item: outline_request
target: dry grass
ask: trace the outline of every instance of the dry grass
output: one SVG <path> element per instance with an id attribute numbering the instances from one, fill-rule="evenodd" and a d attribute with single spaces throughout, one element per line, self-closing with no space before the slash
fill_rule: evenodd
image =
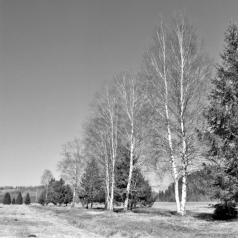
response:
<path id="1" fill-rule="evenodd" d="M 102 235 L 104 237 L 169 237 L 181 237 L 185 238 L 198 237 L 238 237 L 238 224 L 237 220 L 224 222 L 218 221 L 213 221 L 212 216 L 213 209 L 208 207 L 208 203 L 188 203 L 187 215 L 183 217 L 176 215 L 175 208 L 175 204 L 171 203 L 156 203 L 153 208 L 144 208 L 138 209 L 133 212 L 123 213 L 118 208 L 117 212 L 106 212 L 100 208 L 96 209 L 86 209 L 78 207 L 72 209 L 68 207 L 58 207 L 54 206 L 42 207 L 37 206 L 36 209 L 44 213 L 46 212 L 52 215 L 54 214 L 77 227 L 86 230 Z"/>
<path id="2" fill-rule="evenodd" d="M 39 212 L 35 209 L 32 209 L 32 206 L 18 205 L 0 205 L 0 237 L 7 237 L 11 238 L 15 237 L 19 238 L 28 237 L 57 238 L 70 238 L 75 237 L 90 238 L 94 238 L 99 237 L 92 233 L 86 232 L 81 230 L 77 228 L 73 225 L 65 222 L 56 215 L 50 214 L 46 211 L 47 212 Z"/>

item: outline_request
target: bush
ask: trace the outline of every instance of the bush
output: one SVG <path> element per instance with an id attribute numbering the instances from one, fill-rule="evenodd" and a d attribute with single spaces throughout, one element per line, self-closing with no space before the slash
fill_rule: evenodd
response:
<path id="1" fill-rule="evenodd" d="M 16 200 L 16 204 L 21 205 L 23 202 L 23 200 L 21 192 L 19 192 L 17 197 Z"/>
<path id="2" fill-rule="evenodd" d="M 214 205 L 215 209 L 213 215 L 213 219 L 218 220 L 225 220 L 237 218 L 238 213 L 236 205 L 236 203 L 232 202 L 228 202 L 226 203 L 221 203 Z"/>
<path id="3" fill-rule="evenodd" d="M 9 193 L 7 192 L 4 197 L 3 202 L 3 204 L 8 205 L 12 204 L 11 203 L 11 198 Z"/>
<path id="4" fill-rule="evenodd" d="M 25 198 L 25 204 L 28 205 L 31 203 L 29 194 L 28 192 Z"/>

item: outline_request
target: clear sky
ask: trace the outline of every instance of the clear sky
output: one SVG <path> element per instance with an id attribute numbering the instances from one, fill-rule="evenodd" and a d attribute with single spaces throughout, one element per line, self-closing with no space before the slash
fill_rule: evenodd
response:
<path id="1" fill-rule="evenodd" d="M 0 186 L 9 185 L 38 185 L 44 170 L 49 168 L 58 179 L 59 174 L 56 170 L 56 165 L 60 158 L 62 144 L 71 140 L 80 133 L 82 123 L 86 120 L 89 110 L 89 105 L 95 93 L 100 87 L 103 81 L 112 79 L 114 75 L 124 70 L 137 69 L 140 65 L 143 52 L 147 44 L 151 41 L 155 25 L 160 22 L 160 16 L 163 16 L 165 21 L 169 21 L 175 11 L 185 9 L 187 14 L 193 21 L 197 27 L 199 35 L 204 41 L 206 51 L 217 61 L 222 50 L 224 33 L 229 25 L 230 20 L 238 21 L 238 0 L 232 0 L 73 0 L 0 0 L 0 169 Z"/>

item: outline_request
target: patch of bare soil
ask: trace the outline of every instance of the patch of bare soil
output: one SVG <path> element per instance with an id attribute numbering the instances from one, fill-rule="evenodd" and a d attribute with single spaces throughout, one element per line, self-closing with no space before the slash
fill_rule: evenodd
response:
<path id="1" fill-rule="evenodd" d="M 39 212 L 35 209 L 30 206 L 22 205 L 0 205 L 0 237 L 25 237 L 58 238 L 71 238 L 75 237 L 86 238 L 96 238 L 101 237 L 95 234 L 77 228 L 63 220 L 59 218 L 55 215 L 50 213 L 45 213 Z"/>

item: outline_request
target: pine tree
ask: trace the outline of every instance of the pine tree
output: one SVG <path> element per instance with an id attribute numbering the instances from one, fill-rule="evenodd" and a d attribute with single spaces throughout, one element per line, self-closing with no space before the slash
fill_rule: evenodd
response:
<path id="1" fill-rule="evenodd" d="M 65 197 L 64 190 L 65 186 L 65 182 L 62 178 L 58 181 L 54 179 L 53 179 L 50 181 L 48 190 L 49 190 L 47 199 L 46 203 L 50 203 L 51 202 L 56 205 L 57 204 L 62 205 L 60 204 L 64 203 L 64 195 Z"/>
<path id="2" fill-rule="evenodd" d="M 16 202 L 15 199 L 15 196 L 12 200 L 12 201 L 13 206 Z"/>
<path id="3" fill-rule="evenodd" d="M 12 204 L 11 203 L 11 198 L 9 193 L 7 192 L 4 197 L 3 202 L 3 204 L 8 205 Z"/>
<path id="4" fill-rule="evenodd" d="M 23 204 L 23 200 L 21 192 L 19 192 L 17 197 L 16 200 L 16 204 L 20 205 Z"/>
<path id="5" fill-rule="evenodd" d="M 71 187 L 67 184 L 68 185 L 64 186 L 64 203 L 67 207 L 67 204 L 71 203 L 73 200 L 73 193 Z"/>
<path id="6" fill-rule="evenodd" d="M 213 184 L 214 190 L 213 194 L 214 198 L 219 198 L 225 207 L 229 204 L 235 201 L 236 192 L 238 191 L 238 111 L 238 26 L 232 22 L 225 34 L 225 45 L 223 53 L 221 54 L 222 62 L 221 64 L 217 66 L 217 73 L 215 79 L 213 80 L 214 88 L 210 96 L 210 104 L 205 116 L 207 120 L 209 128 L 206 134 L 207 143 L 210 147 L 208 155 L 215 162 L 217 171 L 216 172 L 215 180 Z"/>
<path id="7" fill-rule="evenodd" d="M 139 168 L 134 168 L 133 172 L 132 173 L 132 178 L 130 191 L 129 196 L 129 201 L 128 205 L 131 209 L 137 205 L 139 203 L 144 206 L 151 206 L 157 198 L 153 196 L 151 187 L 148 182 L 144 177 L 141 172 Z M 125 202 L 126 194 L 127 182 L 128 180 L 130 156 L 129 153 L 130 153 L 126 148 L 122 148 L 120 154 L 119 152 L 120 158 L 117 159 L 116 167 L 115 186 L 116 186 L 115 191 L 115 200 L 118 202 Z M 136 162 L 136 157 L 134 160 L 135 164 Z"/>
<path id="8" fill-rule="evenodd" d="M 45 198 L 46 196 L 46 190 L 43 190 L 40 195 L 38 201 L 39 204 L 44 205 L 46 204 Z"/>
<path id="9" fill-rule="evenodd" d="M 102 179 L 100 175 L 100 170 L 98 166 L 97 161 L 94 159 L 92 159 L 87 165 L 85 172 L 82 176 L 81 182 L 81 186 L 80 197 L 84 197 L 86 199 L 84 199 L 86 203 L 86 208 L 88 208 L 88 204 L 91 203 L 91 208 L 94 202 L 98 201 L 100 199 L 101 191 L 103 186 Z M 103 197 L 105 198 L 105 194 Z"/>
<path id="10" fill-rule="evenodd" d="M 67 207 L 67 204 L 72 202 L 73 197 L 73 193 L 72 190 L 69 185 L 65 185 L 65 181 L 61 178 L 59 181 L 52 179 L 49 183 L 49 184 L 48 188 L 43 190 L 40 195 L 38 201 L 41 205 L 46 205 L 44 204 L 52 203 L 55 205 L 60 204 L 58 205 L 65 204 L 66 204 Z M 47 201 L 45 200 L 46 198 L 46 190 L 48 194 L 47 198 Z"/>
<path id="11" fill-rule="evenodd" d="M 28 205 L 31 203 L 29 193 L 27 193 L 25 199 L 25 204 Z"/>

